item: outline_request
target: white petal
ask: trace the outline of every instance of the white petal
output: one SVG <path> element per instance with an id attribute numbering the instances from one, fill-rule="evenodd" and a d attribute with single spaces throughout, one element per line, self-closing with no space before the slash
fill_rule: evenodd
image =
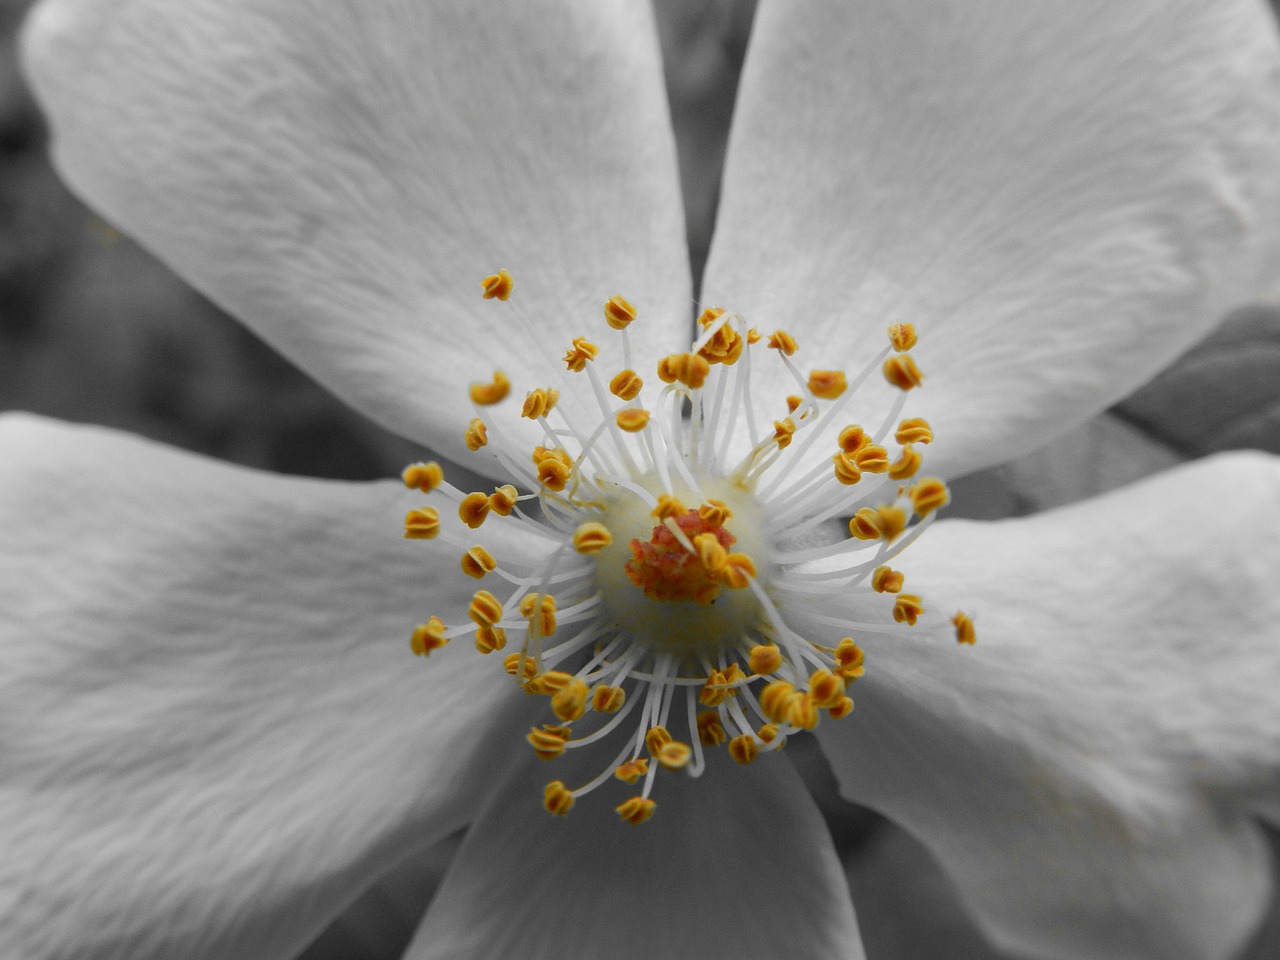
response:
<path id="1" fill-rule="evenodd" d="M 275 477 L 228 466 L 102 430 L 7 416 L 0 427 L 0 914 L 0 954 L 28 958 L 263 958 L 292 956 L 395 860 L 465 825 L 480 794 L 490 735 L 518 739 L 522 695 L 511 701 L 500 665 L 485 661 L 461 642 L 417 661 L 408 650 L 408 632 L 430 613 L 466 609 L 453 559 L 401 538 L 404 509 L 419 497 L 393 484 L 345 484 Z"/>
<path id="2" fill-rule="evenodd" d="M 688 343 L 689 277 L 672 140 L 651 13 L 646 6 L 618 0 L 583 5 L 551 0 L 464 5 L 395 0 L 44 0 L 28 25 L 24 54 L 35 91 L 52 120 L 55 161 L 71 185 L 103 213 L 341 396 L 392 429 L 456 456 L 462 452 L 461 431 L 471 415 L 464 388 L 503 367 L 523 391 L 555 379 L 571 336 L 604 333 L 602 303 L 620 292 L 637 304 L 644 322 L 632 328 L 642 343 Z M 480 299 L 480 279 L 503 266 L 513 271 L 520 310 Z"/>
<path id="3" fill-rule="evenodd" d="M 926 380 L 910 410 L 938 428 L 929 469 L 953 475 L 1004 459 L 1112 404 L 1212 329 L 1228 309 L 1274 284 L 1280 246 L 1280 65 L 1273 14 L 1260 0 L 973 3 L 918 0 L 885 4 L 814 0 L 764 0 L 760 7 L 736 109 L 717 228 L 703 292 L 704 301 L 736 309 L 763 330 L 791 327 L 809 367 L 861 366 L 884 346 L 888 323 L 914 322 L 922 339 L 915 353 Z M 773 412 L 793 387 L 768 364 L 776 383 L 758 392 L 762 412 Z"/>
<path id="4" fill-rule="evenodd" d="M 889 638 L 866 638 L 867 674 L 854 688 L 855 715 L 817 731 L 846 794 L 888 814 L 925 842 L 946 867 L 988 931 L 1003 947 L 1035 957 L 1222 958 L 1237 950 L 1267 905 L 1270 857 L 1253 817 L 1280 817 L 1280 596 L 1274 588 L 1280 561 L 1280 459 L 1252 454 L 1208 459 L 1092 501 L 1027 519 L 986 524 L 962 521 L 938 524 L 902 557 L 907 590 L 921 594 L 933 621 Z M 945 619 L 959 608 L 974 616 L 979 638 L 975 647 L 958 646 Z"/>
<path id="5" fill-rule="evenodd" d="M 405 959 L 512 957 L 533 960 L 569 957 L 650 958 L 685 957 L 796 958 L 863 958 L 847 885 L 827 828 L 794 769 L 781 756 L 766 756 L 744 769 L 716 753 L 700 780 L 660 772 L 654 795 L 658 807 L 651 820 L 636 827 L 622 822 L 612 809 L 639 789 L 612 782 L 580 798 L 565 819 L 554 818 L 542 808 L 542 788 L 548 780 L 563 778 L 572 787 L 598 773 L 599 756 L 562 758 L 546 764 L 529 757 L 512 769 L 472 827 Z"/>

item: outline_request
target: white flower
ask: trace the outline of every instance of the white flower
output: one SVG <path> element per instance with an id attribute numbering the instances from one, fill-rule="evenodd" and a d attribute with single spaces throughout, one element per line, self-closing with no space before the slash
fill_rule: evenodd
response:
<path id="1" fill-rule="evenodd" d="M 405 488 L 266 477 L 109 433 L 10 416 L 0 435 L 0 947 L 20 958 L 288 957 L 398 858 L 468 825 L 467 838 L 409 951 L 409 956 L 844 956 L 861 954 L 843 875 L 813 803 L 781 757 L 660 778 L 659 812 L 633 830 L 593 793 L 560 820 L 541 809 L 547 770 L 523 741 L 546 702 L 526 697 L 494 662 L 454 645 L 415 662 L 402 638 L 428 612 L 463 616 L 475 590 L 452 553 L 397 539 Z M 25 53 L 65 177 L 101 211 L 376 421 L 462 460 L 468 383 L 500 368 L 523 389 L 561 384 L 559 407 L 576 424 L 600 423 L 596 397 L 557 358 L 620 291 L 641 311 L 628 333 L 637 358 L 687 350 L 691 292 L 671 140 L 648 6 L 626 0 L 471 4 L 381 0 L 45 0 L 31 21 Z M 1210 330 L 1226 309 L 1273 284 L 1280 239 L 1280 56 L 1267 8 L 1254 2 L 852 4 L 763 0 L 739 94 L 717 231 L 701 294 L 765 330 L 789 328 L 815 368 L 874 369 L 888 323 L 914 322 L 926 381 L 909 410 L 934 426 L 926 470 L 953 477 L 1042 443 L 1122 396 Z M 1257 819 L 1280 816 L 1279 470 L 1273 458 L 1242 454 L 1205 461 L 1094 502 L 998 525 L 939 520 L 903 560 L 930 611 L 978 610 L 979 644 L 957 646 L 947 625 L 868 637 L 855 714 L 815 729 L 847 796 L 882 810 L 930 845 L 995 940 L 1035 957 L 1225 957 L 1249 934 L 1272 884 Z M 878 595 L 864 590 L 785 607 L 784 622 L 803 639 L 832 645 Z M 772 421 L 793 384 L 783 363 L 760 363 L 727 425 Z M 512 268 L 526 321 L 479 300 L 474 282 L 500 265 Z M 495 558 L 532 555 L 516 518 L 490 517 L 483 534 Z M 560 760 L 565 783 L 584 783 L 609 764 L 584 749 Z M 831 455 L 831 438 L 790 451 L 797 478 Z M 600 369 L 622 369 L 620 343 L 600 340 Z M 761 557 L 786 546 L 766 532 Z"/>

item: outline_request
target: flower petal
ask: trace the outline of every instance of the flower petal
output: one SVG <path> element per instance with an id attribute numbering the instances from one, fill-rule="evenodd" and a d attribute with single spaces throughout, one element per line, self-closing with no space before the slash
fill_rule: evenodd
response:
<path id="1" fill-rule="evenodd" d="M 902 562 L 909 588 L 921 594 L 934 619 L 885 642 L 867 640 L 867 675 L 857 683 L 855 716 L 817 731 L 846 795 L 881 810 L 925 841 L 951 874 L 989 932 L 1005 948 L 1038 957 L 1221 958 L 1239 948 L 1268 901 L 1269 855 L 1253 816 L 1280 819 L 1280 598 L 1273 584 L 1280 565 L 1280 459 L 1250 453 L 1201 461 L 1092 501 L 1025 519 L 998 523 L 942 522 L 913 546 Z M 945 620 L 957 607 L 974 616 L 979 640 L 974 647 L 958 646 Z"/>
<path id="2" fill-rule="evenodd" d="M 549 816 L 541 806 L 542 786 L 563 776 L 571 786 L 598 773 L 598 756 L 561 758 L 550 764 L 524 758 L 507 773 L 476 820 L 408 952 L 405 959 L 516 957 L 539 960 L 569 956 L 606 956 L 619 959 L 663 957 L 863 957 L 846 881 L 827 829 L 794 769 L 780 756 L 767 756 L 744 770 L 717 753 L 700 780 L 660 774 L 653 819 L 636 827 L 621 822 L 612 808 L 633 793 L 607 786 L 582 797 L 563 820 Z"/>
<path id="3" fill-rule="evenodd" d="M 72 186 L 111 220 L 337 393 L 386 426 L 458 458 L 470 410 L 465 387 L 503 367 L 525 391 L 552 378 L 571 337 L 603 330 L 602 304 L 619 291 L 637 305 L 644 321 L 633 328 L 640 341 L 688 343 L 689 278 L 673 143 L 649 8 L 622 0 L 584 5 L 551 0 L 489 4 L 483 8 L 402 0 L 44 0 L 28 25 L 24 56 L 35 90 L 52 119 L 55 161 Z M 480 279 L 503 266 L 513 271 L 518 306 L 480 300 Z"/>
<path id="4" fill-rule="evenodd" d="M 929 418 L 938 430 L 929 468 L 953 476 L 1009 457 L 1115 402 L 1208 332 L 1230 308 L 1274 284 L 1280 242 L 1280 69 L 1274 16 L 1259 0 L 982 4 L 926 0 L 889 4 L 844 3 L 839 0 L 764 0 L 760 7 L 736 108 L 717 227 L 702 299 L 739 310 L 763 330 L 789 326 L 815 366 L 862 366 L 886 345 L 886 325 L 910 321 L 921 335 L 916 355 L 926 379 L 911 413 Z M 793 388 L 771 364 L 777 383 L 759 393 L 764 414 Z"/>
<path id="5" fill-rule="evenodd" d="M 416 663 L 406 641 L 416 619 L 467 601 L 457 581 L 398 530 L 410 493 L 390 484 L 345 484 L 275 477 L 228 466 L 106 431 L 9 416 L 0 421 L 0 752 L 0 954 L 25 957 L 227 958 L 292 956 L 395 860 L 465 825 L 480 790 L 490 728 L 521 726 L 491 664 L 465 649 L 446 649 Z"/>

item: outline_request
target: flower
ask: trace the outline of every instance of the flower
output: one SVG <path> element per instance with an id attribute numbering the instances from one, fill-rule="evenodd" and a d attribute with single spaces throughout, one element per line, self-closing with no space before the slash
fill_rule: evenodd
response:
<path id="1" fill-rule="evenodd" d="M 464 843 L 409 955 L 850 955 L 859 947 L 842 874 L 815 808 L 786 763 L 721 764 L 699 780 L 665 775 L 659 814 L 634 831 L 606 803 L 582 802 L 562 821 L 540 808 L 546 769 L 522 741 L 540 711 L 484 658 L 450 648 L 415 663 L 399 639 L 425 610 L 467 610 L 475 583 L 386 534 L 404 512 L 404 486 L 325 483 L 254 474 L 98 430 L 8 417 L 1 432 L 0 695 L 0 944 L 21 957 L 288 956 L 401 855 L 469 825 Z M 461 4 L 252 0 L 45 0 L 27 32 L 27 65 L 54 126 L 56 157 L 66 178 L 107 215 L 367 414 L 458 459 L 466 456 L 467 384 L 482 366 L 527 387 L 548 383 L 557 355 L 619 290 L 643 312 L 632 341 L 638 355 L 680 352 L 690 299 L 671 144 L 648 9 L 632 2 Z M 928 469 L 952 477 L 1047 441 L 1135 386 L 1206 332 L 1227 306 L 1266 287 L 1277 255 L 1277 38 L 1263 6 L 1252 2 L 883 6 L 766 0 L 760 7 L 730 142 L 722 207 L 701 296 L 825 351 L 821 367 L 860 370 L 881 348 L 886 323 L 914 322 L 926 377 L 911 412 L 934 425 Z M 1036 956 L 1224 957 L 1250 932 L 1271 884 L 1257 819 L 1280 814 L 1276 542 L 1280 473 L 1271 457 L 1236 455 L 1202 462 L 1122 492 L 1030 519 L 993 524 L 940 521 L 911 548 L 909 582 L 940 611 L 979 610 L 979 643 L 869 641 L 855 716 L 816 728 L 845 794 L 894 817 L 931 846 L 998 942 Z M 535 315 L 515 323 L 474 296 L 476 278 L 505 264 Z M 832 636 L 863 598 L 836 596 L 788 613 L 801 636 Z M 748 398 L 762 421 L 790 389 L 781 365 L 764 366 Z M 486 521 L 487 549 L 514 557 L 530 533 L 500 516 Z M 567 388 L 557 402 L 582 423 L 590 410 Z M 565 783 L 591 777 L 568 756 Z"/>

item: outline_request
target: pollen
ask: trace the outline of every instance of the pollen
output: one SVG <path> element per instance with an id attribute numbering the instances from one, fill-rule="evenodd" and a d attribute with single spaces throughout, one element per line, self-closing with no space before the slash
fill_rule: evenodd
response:
<path id="1" fill-rule="evenodd" d="M 556 765 L 573 752 L 592 758 L 596 774 L 576 783 L 551 779 L 541 802 L 552 816 L 569 816 L 578 800 L 598 790 L 624 823 L 640 825 L 657 815 L 657 797 L 671 778 L 715 776 L 710 754 L 721 750 L 738 764 L 766 763 L 795 736 L 831 722 L 856 722 L 851 691 L 878 643 L 975 642 L 972 615 L 929 612 L 921 595 L 904 593 L 909 568 L 898 557 L 929 528 L 950 497 L 942 480 L 918 475 L 934 430 L 906 409 L 924 380 L 909 353 L 919 339 L 911 324 L 894 324 L 861 370 L 811 369 L 794 336 L 779 328 L 766 337 L 729 308 L 709 307 L 696 318 L 693 341 L 670 343 L 666 355 L 639 354 L 631 336 L 637 307 L 606 289 L 597 293 L 604 309 L 548 368 L 518 408 L 493 408 L 511 394 L 512 382 L 501 370 L 478 369 L 468 391 L 476 414 L 463 436 L 470 451 L 485 449 L 483 473 L 503 472 L 492 493 L 460 491 L 434 462 L 413 463 L 400 475 L 406 489 L 429 499 L 405 513 L 405 537 L 443 554 L 459 583 L 489 588 L 442 593 L 464 599 L 410 630 L 410 651 L 423 659 L 463 635 L 481 656 L 503 651 L 495 677 L 540 700 L 541 722 L 515 731 L 541 761 Z M 487 299 L 511 297 L 512 275 L 502 269 L 482 282 Z M 510 303 L 513 322 L 529 324 L 523 303 Z M 867 386 L 879 369 L 896 391 Z M 646 383 L 636 369 L 656 370 L 657 381 Z M 471 653 L 452 648 L 430 661 Z M 476 543 L 479 528 L 499 539 Z"/>

